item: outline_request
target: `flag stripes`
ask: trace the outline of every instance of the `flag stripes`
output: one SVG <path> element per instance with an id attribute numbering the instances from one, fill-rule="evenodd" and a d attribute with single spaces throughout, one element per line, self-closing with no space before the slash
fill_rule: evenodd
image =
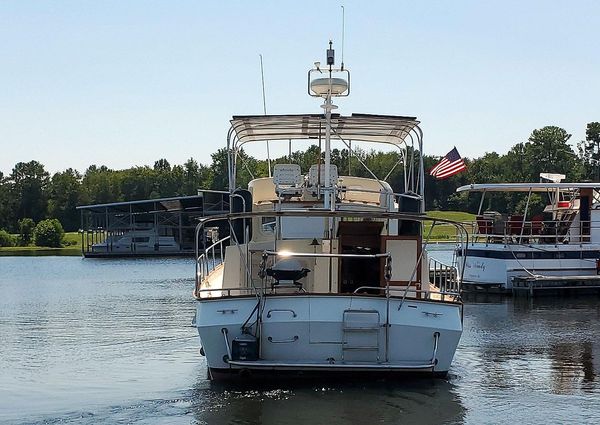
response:
<path id="1" fill-rule="evenodd" d="M 455 147 L 435 166 L 435 167 L 431 169 L 429 174 L 434 177 L 441 179 L 449 177 L 462 171 L 466 169 L 466 165 Z"/>

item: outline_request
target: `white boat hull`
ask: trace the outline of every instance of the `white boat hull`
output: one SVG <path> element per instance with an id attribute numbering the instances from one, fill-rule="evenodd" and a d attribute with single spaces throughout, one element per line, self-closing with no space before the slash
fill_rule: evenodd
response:
<path id="1" fill-rule="evenodd" d="M 524 277 L 532 275 L 554 276 L 574 276 L 597 275 L 596 261 L 600 258 L 600 244 L 563 244 L 551 245 L 547 244 L 529 245 L 510 245 L 475 243 L 468 246 L 465 259 L 459 249 L 457 253 L 457 264 L 464 284 L 482 287 L 496 287 L 506 290 L 512 290 L 512 278 L 517 277 Z"/>
<path id="2" fill-rule="evenodd" d="M 260 331 L 260 355 L 258 360 L 241 360 L 229 358 L 230 351 L 228 347 L 236 337 L 242 337 L 242 326 L 250 316 L 249 324 L 253 323 L 256 317 L 253 311 L 257 303 L 256 297 L 238 297 L 205 299 L 197 301 L 196 324 L 211 374 L 277 371 L 307 372 L 311 371 L 344 372 L 406 372 L 445 375 L 448 371 L 462 332 L 462 308 L 460 303 L 443 302 L 408 299 L 391 298 L 389 304 L 389 325 L 386 336 L 387 301 L 384 297 L 340 295 L 307 295 L 279 296 L 265 296 Z M 226 329 L 227 345 L 223 329 Z"/>

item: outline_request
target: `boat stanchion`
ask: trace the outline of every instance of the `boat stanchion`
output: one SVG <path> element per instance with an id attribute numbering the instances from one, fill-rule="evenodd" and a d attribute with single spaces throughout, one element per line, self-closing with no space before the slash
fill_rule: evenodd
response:
<path id="1" fill-rule="evenodd" d="M 432 367 L 432 371 L 438 363 L 437 354 L 439 338 L 440 338 L 440 332 L 435 332 L 433 336 L 434 336 L 434 346 L 432 358 L 431 363 Z"/>
<path id="2" fill-rule="evenodd" d="M 221 331 L 224 337 L 225 344 L 227 353 L 223 358 L 224 363 L 229 363 L 229 362 L 232 358 L 231 350 L 228 338 L 228 329 L 226 328 L 222 328 Z"/>

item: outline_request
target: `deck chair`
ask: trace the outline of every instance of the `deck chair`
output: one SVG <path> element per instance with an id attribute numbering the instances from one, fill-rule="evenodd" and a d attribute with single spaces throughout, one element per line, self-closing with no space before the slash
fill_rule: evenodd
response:
<path id="1" fill-rule="evenodd" d="M 304 184 L 304 177 L 301 173 L 300 165 L 296 164 L 275 164 L 273 171 L 273 182 L 275 186 L 275 193 L 281 198 L 288 199 L 292 197 L 297 197 L 302 195 L 302 188 Z"/>
<path id="2" fill-rule="evenodd" d="M 493 233 L 493 221 L 485 218 L 484 216 L 480 215 L 476 216 L 477 229 L 477 233 L 480 235 L 489 235 Z M 485 239 L 488 236 L 484 236 Z"/>

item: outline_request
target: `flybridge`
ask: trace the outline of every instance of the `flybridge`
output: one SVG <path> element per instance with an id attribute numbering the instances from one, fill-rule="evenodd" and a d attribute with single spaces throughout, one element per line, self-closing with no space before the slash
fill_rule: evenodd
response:
<path id="1" fill-rule="evenodd" d="M 327 169 L 331 175 L 330 150 L 330 140 L 340 141 L 348 150 L 351 156 L 355 153 L 352 149 L 352 142 L 364 142 L 390 145 L 399 150 L 400 160 L 404 166 L 404 186 L 407 191 L 422 194 L 424 180 L 422 155 L 422 132 L 419 126 L 420 122 L 415 117 L 366 114 L 354 114 L 347 116 L 333 114 L 329 117 L 321 114 L 265 115 L 235 116 L 231 119 L 231 127 L 228 134 L 227 141 L 229 156 L 229 177 L 231 190 L 236 188 L 235 180 L 237 163 L 239 152 L 245 144 L 255 142 L 286 142 L 291 146 L 292 140 L 313 140 L 324 141 L 325 171 L 324 181 L 329 181 Z M 361 164 L 373 178 L 380 180 L 365 164 Z M 414 152 L 420 152 L 417 157 Z M 330 128 L 329 134 L 326 128 Z"/>
<path id="2" fill-rule="evenodd" d="M 324 136 L 326 118 L 321 114 L 306 114 L 302 115 L 266 115 L 234 116 L 231 121 L 230 139 L 232 140 L 232 147 L 240 147 L 245 143 L 261 141 L 318 139 Z M 331 127 L 335 138 L 380 143 L 386 143 L 402 147 L 415 140 L 420 139 L 419 121 L 414 117 L 364 114 L 353 114 L 349 116 L 336 115 L 331 115 Z"/>

